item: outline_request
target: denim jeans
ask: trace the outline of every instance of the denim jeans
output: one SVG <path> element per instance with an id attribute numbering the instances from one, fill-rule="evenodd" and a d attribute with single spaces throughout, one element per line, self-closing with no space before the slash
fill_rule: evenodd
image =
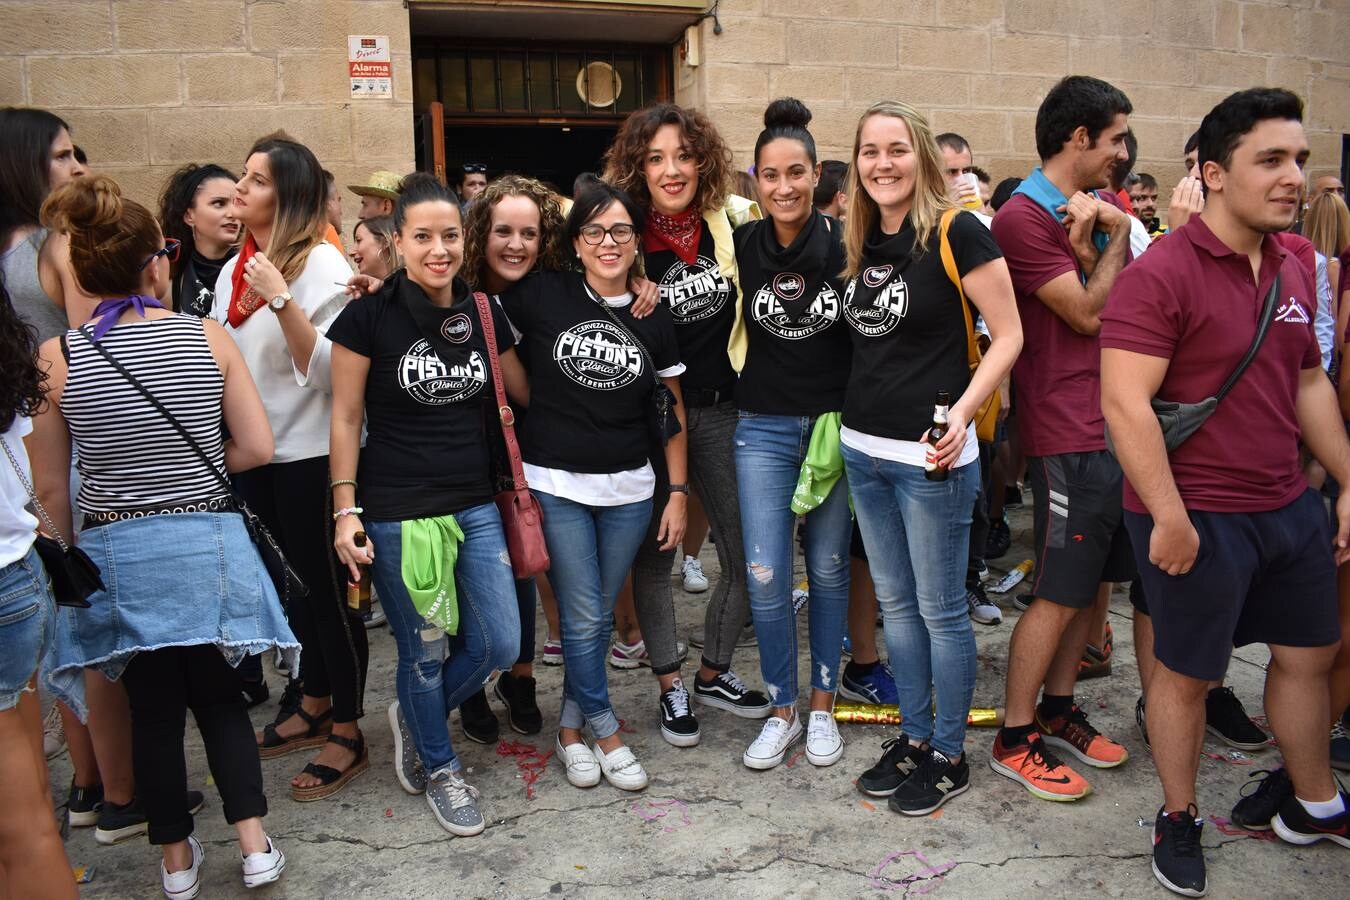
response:
<path id="1" fill-rule="evenodd" d="M 976 463 L 952 469 L 946 482 L 927 481 L 921 467 L 875 458 L 846 446 L 842 448 L 855 508 L 882 614 L 888 652 L 894 670 L 904 731 L 912 740 L 927 741 L 947 756 L 961 755 L 976 671 L 976 645 L 965 599 L 964 583 L 972 508 L 979 488 L 980 468 Z M 936 694 L 936 723 L 932 713 Z"/>
<path id="2" fill-rule="evenodd" d="M 447 722 L 450 712 L 483 687 L 493 671 L 510 668 L 519 654 L 520 628 L 512 570 L 497 507 L 490 502 L 454 514 L 464 536 L 455 566 L 460 633 L 450 638 L 447 658 L 445 633 L 426 622 L 417 612 L 402 580 L 401 522 L 372 520 L 364 523 L 376 555 L 371 574 L 395 637 L 397 651 L 396 694 L 426 772 L 433 773 L 445 767 L 460 768 L 452 746 Z"/>
<path id="3" fill-rule="evenodd" d="M 760 669 L 771 703 L 776 707 L 795 706 L 798 691 L 797 633 L 792 604 L 795 513 L 789 507 L 808 448 L 815 417 L 780 416 L 741 412 L 734 440 L 738 488 L 751 610 L 760 650 Z M 812 688 L 833 693 L 837 688 L 848 601 L 852 518 L 847 479 L 842 477 L 821 505 L 806 516 L 805 558 L 810 594 L 808 606 Z"/>
<path id="4" fill-rule="evenodd" d="M 535 492 L 544 515 L 543 526 L 551 563 L 548 576 L 557 600 L 565 669 L 560 727 L 580 729 L 588 723 L 596 739 L 606 738 L 620 728 L 609 698 L 606 667 L 616 597 L 630 569 L 653 512 L 651 499 L 618 506 L 591 506 L 542 492 Z"/>

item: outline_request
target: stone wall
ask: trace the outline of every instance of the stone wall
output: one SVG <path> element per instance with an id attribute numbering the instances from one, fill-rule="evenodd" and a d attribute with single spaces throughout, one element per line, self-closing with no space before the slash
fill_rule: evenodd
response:
<path id="1" fill-rule="evenodd" d="M 1190 0 L 885 0 L 721 0 L 722 35 L 714 35 L 710 19 L 701 24 L 702 64 L 691 72 L 676 69 L 681 101 L 706 107 L 727 136 L 741 166 L 748 165 L 767 101 L 788 94 L 804 100 L 816 115 L 812 127 L 822 158 L 848 158 L 859 113 L 874 100 L 890 97 L 909 101 L 928 115 L 936 131 L 957 131 L 972 142 L 976 161 L 996 178 L 1025 174 L 1035 162 L 1034 114 L 1049 85 L 1069 73 L 1095 75 L 1124 89 L 1136 110 L 1130 121 L 1140 141 L 1140 169 L 1158 176 L 1165 192 L 1182 174 L 1182 145 L 1206 112 L 1232 90 L 1264 84 L 1291 88 L 1306 100 L 1312 172 L 1340 170 L 1342 131 L 1350 131 L 1350 0 Z"/>
<path id="2" fill-rule="evenodd" d="M 310 146 L 343 186 L 378 168 L 410 172 L 414 159 L 409 21 L 401 0 L 70 0 L 38 2 L 0 2 L 0 105 L 27 104 L 51 109 L 70 121 L 75 141 L 86 150 L 93 168 L 117 178 L 132 197 L 153 204 L 167 175 L 185 162 L 216 162 L 233 171 L 241 168 L 249 146 L 257 137 L 281 128 Z M 347 34 L 381 34 L 390 36 L 395 75 L 393 100 L 350 100 L 347 61 Z M 344 208 L 349 222 L 355 222 L 356 197 L 344 191 Z"/>

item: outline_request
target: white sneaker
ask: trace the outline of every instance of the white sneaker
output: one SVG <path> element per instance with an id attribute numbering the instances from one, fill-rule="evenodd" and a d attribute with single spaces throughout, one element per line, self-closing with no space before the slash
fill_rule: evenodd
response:
<path id="1" fill-rule="evenodd" d="M 250 889 L 276 882 L 280 877 L 285 867 L 286 862 L 284 854 L 275 846 L 270 837 L 267 837 L 267 851 L 252 853 L 242 857 L 243 880 L 245 887 Z"/>
<path id="2" fill-rule="evenodd" d="M 564 765 L 567 779 L 572 785 L 583 788 L 596 786 L 601 781 L 601 769 L 594 753 L 584 742 L 580 742 L 563 746 L 559 737 L 556 747 L 556 755 L 560 762 Z"/>
<path id="3" fill-rule="evenodd" d="M 840 759 L 843 753 L 844 745 L 832 713 L 828 711 L 811 711 L 806 732 L 806 758 L 813 764 L 820 767 L 832 765 Z"/>
<path id="4" fill-rule="evenodd" d="M 701 593 L 709 590 L 709 582 L 701 567 L 701 563 L 698 558 L 691 556 L 685 556 L 682 565 L 682 571 L 683 587 L 686 592 L 693 593 Z"/>
<path id="5" fill-rule="evenodd" d="M 766 721 L 759 735 L 744 753 L 743 762 L 749 768 L 763 770 L 774 768 L 782 762 L 789 747 L 802 737 L 803 731 L 799 717 L 794 713 L 792 720 L 788 722 L 776 716 L 770 716 Z"/>
<path id="6" fill-rule="evenodd" d="M 43 723 L 43 736 L 44 754 L 47 759 L 52 759 L 66 749 L 67 741 L 64 731 L 64 726 L 57 703 L 54 700 Z"/>
<path id="7" fill-rule="evenodd" d="M 161 879 L 164 896 L 172 900 L 189 900 L 198 896 L 201 887 L 200 870 L 204 857 L 203 849 L 195 837 L 189 836 L 188 840 L 192 854 L 192 863 L 188 869 L 168 874 L 161 860 Z"/>
<path id="8" fill-rule="evenodd" d="M 597 746 L 595 750 L 598 761 L 605 778 L 613 786 L 622 790 L 636 791 L 648 786 L 648 776 L 630 748 L 622 746 L 607 754 Z"/>

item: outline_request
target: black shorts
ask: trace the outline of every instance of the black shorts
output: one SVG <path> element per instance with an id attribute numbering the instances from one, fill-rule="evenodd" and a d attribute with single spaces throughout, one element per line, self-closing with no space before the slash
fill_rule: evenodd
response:
<path id="1" fill-rule="evenodd" d="M 1125 519 L 1133 544 L 1142 559 L 1140 573 L 1154 630 L 1154 655 L 1169 669 L 1195 679 L 1214 680 L 1223 676 L 1233 647 L 1256 642 L 1297 647 L 1322 647 L 1336 642 L 1340 636 L 1336 574 L 1326 513 L 1319 495 L 1309 488 L 1297 500 L 1278 510 L 1253 513 L 1189 512 L 1189 517 L 1199 536 L 1199 550 L 1193 569 L 1183 576 L 1170 576 L 1146 561 L 1153 523 L 1151 516 L 1126 511 Z"/>
<path id="2" fill-rule="evenodd" d="M 1095 602 L 1101 582 L 1129 581 L 1135 570 L 1129 539 L 1122 524 L 1122 472 L 1116 460 L 1106 450 L 1028 458 L 1028 481 L 1033 494 L 1035 577 L 1032 587 L 1033 596 L 1079 610 Z"/>

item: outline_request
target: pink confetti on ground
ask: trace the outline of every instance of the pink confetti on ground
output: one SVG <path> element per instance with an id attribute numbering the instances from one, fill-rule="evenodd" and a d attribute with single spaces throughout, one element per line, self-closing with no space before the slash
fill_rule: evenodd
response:
<path id="1" fill-rule="evenodd" d="M 663 820 L 661 831 L 666 834 L 692 825 L 688 804 L 681 800 L 672 798 L 665 800 L 655 800 L 645 799 L 630 806 L 629 811 L 637 816 L 646 824 Z M 673 817 L 677 812 L 679 816 L 678 820 Z"/>
<path id="2" fill-rule="evenodd" d="M 1239 751 L 1231 751 L 1227 754 L 1217 753 L 1206 750 L 1202 750 L 1202 755 L 1208 758 L 1236 766 L 1250 766 L 1254 764 L 1254 760 L 1239 753 Z M 1240 755 L 1231 755 L 1236 753 Z"/>
<path id="3" fill-rule="evenodd" d="M 876 865 L 870 874 L 870 887 L 889 892 L 903 889 L 905 896 L 916 896 L 929 893 L 937 889 L 950 871 L 957 865 L 954 860 L 934 866 L 921 851 L 898 851 L 889 854 Z M 886 869 L 899 860 L 906 857 L 913 857 L 916 862 L 923 867 L 919 871 L 906 875 L 896 882 L 882 875 Z"/>
<path id="4" fill-rule="evenodd" d="M 1244 837 L 1270 842 L 1278 841 L 1278 837 L 1271 831 L 1250 831 L 1234 824 L 1227 818 L 1220 816 L 1210 815 L 1209 820 L 1222 835 Z"/>
<path id="5" fill-rule="evenodd" d="M 496 749 L 497 755 L 505 757 L 514 757 L 521 777 L 524 783 L 527 799 L 534 800 L 534 786 L 542 776 L 554 751 L 542 752 L 533 745 L 520 742 L 501 740 Z"/>
<path id="6" fill-rule="evenodd" d="M 805 756 L 804 751 L 799 750 L 794 753 L 787 759 L 786 764 L 787 768 L 791 768 Z"/>

